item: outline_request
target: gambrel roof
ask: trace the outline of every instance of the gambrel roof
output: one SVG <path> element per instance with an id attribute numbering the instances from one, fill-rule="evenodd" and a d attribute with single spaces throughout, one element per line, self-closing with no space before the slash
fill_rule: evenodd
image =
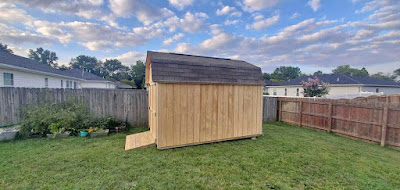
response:
<path id="1" fill-rule="evenodd" d="M 189 83 L 212 84 L 234 84 L 257 85 L 264 85 L 263 74 L 262 76 L 261 68 L 241 60 L 234 60 L 222 58 L 200 56 L 172 53 L 167 53 L 148 51 L 147 56 L 148 61 L 151 65 L 152 78 L 154 82 L 177 83 Z"/>

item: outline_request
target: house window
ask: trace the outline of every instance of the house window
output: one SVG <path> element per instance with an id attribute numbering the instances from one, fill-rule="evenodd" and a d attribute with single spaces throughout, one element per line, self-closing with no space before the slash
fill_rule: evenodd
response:
<path id="1" fill-rule="evenodd" d="M 274 87 L 273 91 L 273 95 L 277 95 L 277 91 Z"/>
<path id="2" fill-rule="evenodd" d="M 379 88 L 376 88 L 376 93 L 379 93 Z"/>
<path id="3" fill-rule="evenodd" d="M 72 81 L 68 81 L 70 82 L 70 85 L 69 85 L 71 89 L 73 88 L 72 84 L 73 86 L 73 82 Z"/>
<path id="4" fill-rule="evenodd" d="M 287 88 L 285 88 L 285 92 L 284 96 L 287 96 Z"/>
<path id="5" fill-rule="evenodd" d="M 69 81 L 66 81 L 66 88 L 69 88 Z"/>
<path id="6" fill-rule="evenodd" d="M 61 88 L 63 88 L 63 80 L 61 80 Z"/>
<path id="7" fill-rule="evenodd" d="M 297 96 L 299 96 L 299 88 L 297 88 L 296 95 Z"/>
<path id="8" fill-rule="evenodd" d="M 47 89 L 48 85 L 48 78 L 45 78 L 45 86 Z"/>
<path id="9" fill-rule="evenodd" d="M 77 82 L 74 82 L 74 89 L 77 89 Z"/>
<path id="10" fill-rule="evenodd" d="M 14 85 L 13 78 L 13 74 L 11 73 L 3 73 L 4 85 L 5 86 L 12 86 Z"/>

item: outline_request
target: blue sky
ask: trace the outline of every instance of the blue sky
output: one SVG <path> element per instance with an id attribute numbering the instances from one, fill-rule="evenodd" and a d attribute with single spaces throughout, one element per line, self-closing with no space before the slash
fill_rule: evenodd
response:
<path id="1" fill-rule="evenodd" d="M 107 58 L 118 58 L 127 66 L 139 59 L 144 60 L 148 50 L 212 56 L 244 60 L 259 66 L 266 72 L 271 72 L 278 66 L 299 66 L 303 72 L 311 73 L 317 70 L 329 72 L 338 65 L 347 64 L 360 68 L 365 66 L 371 73 L 382 72 L 388 73 L 400 67 L 400 1 L 396 0 L 247 0 L 222 1 L 200 0 L 80 0 L 53 1 L 49 0 L 4 0 L 0 4 L 0 41 L 9 45 L 17 55 L 27 56 L 28 49 L 40 47 L 57 52 L 60 64 L 67 64 L 72 58 L 82 54 L 93 56 L 103 60 Z"/>

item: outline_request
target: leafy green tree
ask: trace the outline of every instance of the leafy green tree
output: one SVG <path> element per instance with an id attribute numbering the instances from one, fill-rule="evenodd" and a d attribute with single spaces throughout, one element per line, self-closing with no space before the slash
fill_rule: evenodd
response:
<path id="1" fill-rule="evenodd" d="M 321 70 L 319 70 L 313 73 L 315 74 L 312 75 L 316 76 L 324 74 Z"/>
<path id="2" fill-rule="evenodd" d="M 263 76 L 264 80 L 271 80 L 271 74 L 267 73 L 263 73 Z"/>
<path id="3" fill-rule="evenodd" d="M 304 93 L 303 91 L 305 97 L 321 97 L 328 94 L 329 92 L 329 84 L 327 83 L 323 83 L 323 82 L 319 80 L 317 76 L 315 76 L 314 79 L 310 78 L 309 77 L 307 82 L 303 81 L 302 82 Z"/>
<path id="4" fill-rule="evenodd" d="M 101 73 L 102 70 L 100 69 L 101 65 L 97 59 L 98 58 L 90 56 L 82 55 L 77 56 L 79 57 L 73 58 L 71 59 L 70 64 L 69 62 L 71 68 L 80 69 L 84 69 L 92 73 L 98 74 Z"/>
<path id="5" fill-rule="evenodd" d="M 145 65 L 142 61 L 138 60 L 137 62 L 136 60 L 136 64 L 131 66 L 131 74 L 135 84 L 136 88 L 142 89 L 144 87 L 145 77 Z"/>
<path id="6" fill-rule="evenodd" d="M 8 45 L 0 43 L 0 51 L 4 51 L 12 54 L 13 52 L 8 46 Z"/>
<path id="7" fill-rule="evenodd" d="M 302 76 L 302 75 L 301 71 L 299 67 L 285 66 L 281 66 L 277 68 L 276 68 L 274 72 L 271 75 L 271 81 L 278 82 L 286 81 L 287 80 L 296 78 Z"/>
<path id="8" fill-rule="evenodd" d="M 55 52 L 52 52 L 48 50 L 44 50 L 44 49 L 40 47 L 35 50 L 30 49 L 28 57 L 31 59 L 43 64 L 47 64 L 55 68 L 59 67 L 57 62 L 58 58 Z"/>
<path id="9" fill-rule="evenodd" d="M 390 80 L 394 81 L 395 80 L 397 76 L 395 75 L 386 74 L 386 75 L 383 73 L 381 72 L 379 72 L 370 76 L 372 77 L 381 79 Z"/>
<path id="10" fill-rule="evenodd" d="M 369 76 L 369 74 L 367 70 L 363 67 L 362 69 L 353 68 L 349 66 L 351 65 L 341 65 L 336 68 L 337 69 L 332 70 L 333 73 L 337 73 L 342 74 L 354 76 Z"/>

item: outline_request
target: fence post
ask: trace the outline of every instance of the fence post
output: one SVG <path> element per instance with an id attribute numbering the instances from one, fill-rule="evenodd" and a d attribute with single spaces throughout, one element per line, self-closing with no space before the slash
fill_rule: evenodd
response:
<path id="1" fill-rule="evenodd" d="M 387 133 L 387 128 L 388 112 L 388 107 L 386 104 L 383 111 L 382 127 L 382 133 L 381 142 L 381 146 L 385 146 L 386 139 Z"/>
<path id="2" fill-rule="evenodd" d="M 277 99 L 279 100 L 279 121 L 282 121 L 282 100 L 281 99 Z"/>
<path id="3" fill-rule="evenodd" d="M 328 115 L 328 132 L 331 132 L 332 128 L 332 115 L 333 109 L 332 102 L 329 102 L 328 109 L 329 110 Z"/>
<path id="4" fill-rule="evenodd" d="M 302 124 L 302 117 L 303 113 L 302 115 L 303 109 L 303 102 L 301 98 L 299 101 L 299 126 L 303 125 Z"/>

